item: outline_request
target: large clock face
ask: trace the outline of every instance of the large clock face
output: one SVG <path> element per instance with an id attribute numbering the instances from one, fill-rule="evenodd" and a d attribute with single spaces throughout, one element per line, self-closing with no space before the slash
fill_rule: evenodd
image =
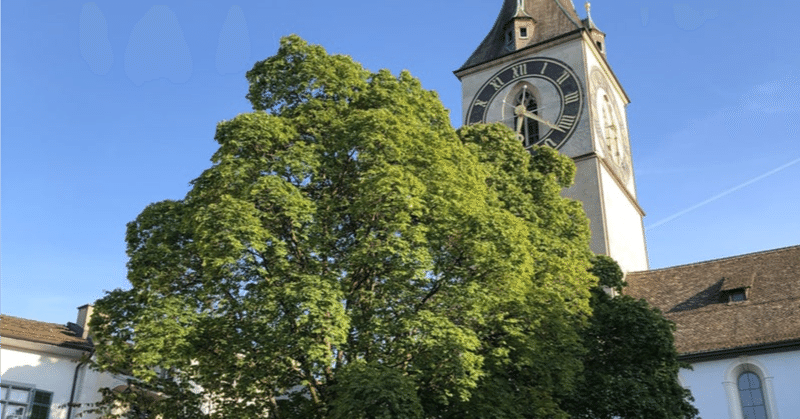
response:
<path id="1" fill-rule="evenodd" d="M 574 71 L 564 63 L 550 58 L 532 58 L 513 63 L 493 75 L 479 90 L 469 107 L 466 120 L 467 124 L 502 121 L 516 130 L 521 140 L 528 147 L 534 145 L 545 145 L 555 148 L 561 147 L 570 137 L 579 123 L 584 100 L 581 85 Z"/>

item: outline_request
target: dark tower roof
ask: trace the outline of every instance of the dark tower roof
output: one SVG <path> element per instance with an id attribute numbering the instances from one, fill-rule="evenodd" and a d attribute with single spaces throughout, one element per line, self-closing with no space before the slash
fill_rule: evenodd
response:
<path id="1" fill-rule="evenodd" d="M 579 29 L 583 27 L 582 21 L 578 16 L 571 0 L 504 0 L 503 6 L 493 27 L 489 33 L 460 69 L 463 69 L 490 61 L 513 52 L 504 48 L 507 26 L 516 18 L 533 18 L 535 28 L 528 45 L 534 45 L 539 43 Z"/>

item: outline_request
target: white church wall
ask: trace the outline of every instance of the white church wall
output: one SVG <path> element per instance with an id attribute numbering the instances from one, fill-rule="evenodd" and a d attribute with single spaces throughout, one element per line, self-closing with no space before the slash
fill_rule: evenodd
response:
<path id="1" fill-rule="evenodd" d="M 605 210 L 604 219 L 608 250 L 607 254 L 616 260 L 624 272 L 648 270 L 648 263 L 644 233 L 641 215 L 623 190 L 604 166 L 600 164 L 601 184 L 601 190 Z"/>
<path id="2" fill-rule="evenodd" d="M 800 351 L 748 356 L 692 363 L 693 370 L 681 370 L 680 375 L 681 384 L 692 392 L 695 399 L 694 405 L 698 408 L 700 417 L 707 419 L 742 419 L 742 411 L 736 387 L 736 380 L 741 372 L 745 370 L 755 372 L 761 379 L 769 412 L 769 419 L 800 419 L 800 398 L 797 393 L 800 388 Z"/>

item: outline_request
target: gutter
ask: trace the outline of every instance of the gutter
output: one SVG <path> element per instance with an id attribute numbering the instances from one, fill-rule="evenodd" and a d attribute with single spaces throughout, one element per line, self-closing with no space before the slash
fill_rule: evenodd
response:
<path id="1" fill-rule="evenodd" d="M 685 353 L 678 356 L 678 360 L 684 362 L 698 362 L 723 359 L 744 355 L 766 354 L 790 351 L 800 349 L 800 338 L 790 340 L 760 344 L 746 346 L 728 349 L 715 350 L 704 352 Z"/>
<path id="2" fill-rule="evenodd" d="M 68 419 L 72 419 L 72 415 L 73 407 L 75 407 L 75 395 L 77 384 L 78 375 L 81 367 L 88 364 L 96 351 L 93 347 L 88 357 L 84 360 L 78 363 L 75 369 L 72 385 L 71 391 L 70 400 L 68 404 L 68 409 L 66 417 Z"/>

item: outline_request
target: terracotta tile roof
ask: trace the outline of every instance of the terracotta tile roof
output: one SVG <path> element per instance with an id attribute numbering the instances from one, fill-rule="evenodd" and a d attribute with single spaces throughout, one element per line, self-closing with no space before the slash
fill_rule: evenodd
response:
<path id="1" fill-rule="evenodd" d="M 795 341 L 800 343 L 800 246 L 784 248 L 662 269 L 629 273 L 626 278 L 628 285 L 624 292 L 636 298 L 643 298 L 658 308 L 678 326 L 675 335 L 677 350 L 684 355 Z M 729 302 L 727 292 L 748 287 L 746 301 Z"/>
<path id="2" fill-rule="evenodd" d="M 52 323 L 47 323 L 5 315 L 0 315 L 0 336 L 10 338 L 40 343 L 69 348 L 90 351 L 93 345 L 86 339 L 81 338 L 77 333 L 66 326 Z"/>

